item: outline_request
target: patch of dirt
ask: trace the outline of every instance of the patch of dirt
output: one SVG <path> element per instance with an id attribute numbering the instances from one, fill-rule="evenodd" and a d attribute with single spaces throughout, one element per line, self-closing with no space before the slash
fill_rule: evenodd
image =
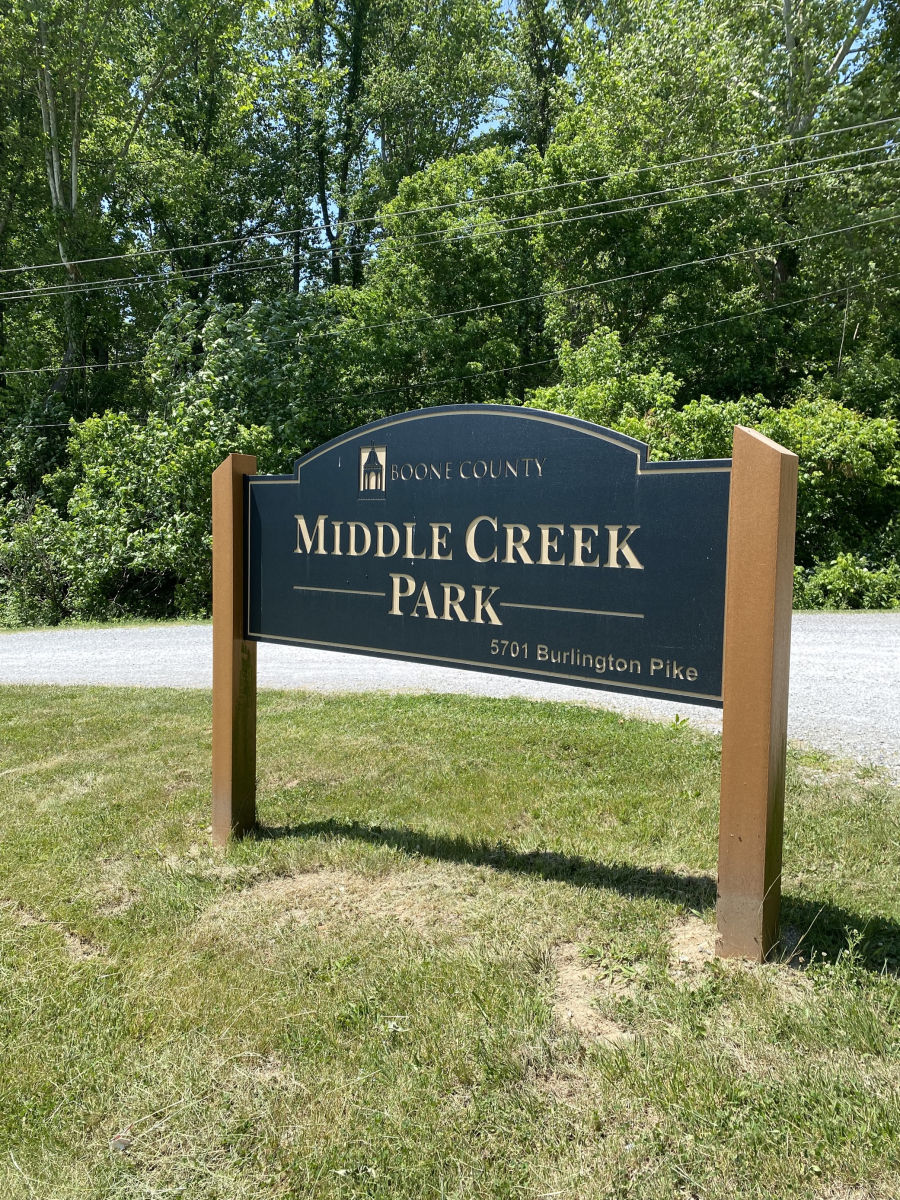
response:
<path id="1" fill-rule="evenodd" d="M 582 1037 L 598 1041 L 609 1046 L 624 1046 L 634 1041 L 634 1035 L 599 1012 L 596 1001 L 603 991 L 597 968 L 584 961 L 575 943 L 564 943 L 554 947 L 550 954 L 554 973 L 553 1010 L 557 1023 L 564 1028 L 574 1029 Z"/>
<path id="2" fill-rule="evenodd" d="M 573 1070 L 571 1071 L 558 1071 L 538 1076 L 535 1081 L 538 1090 L 551 1097 L 559 1103 L 576 1108 L 581 1108 L 592 1093 L 591 1085 L 584 1074 Z"/>
<path id="3" fill-rule="evenodd" d="M 680 919 L 673 927 L 670 934 L 669 959 L 671 973 L 677 979 L 692 981 L 703 971 L 705 965 L 713 960 L 715 949 L 715 929 L 698 917 L 688 914 Z"/>
<path id="4" fill-rule="evenodd" d="M 97 891 L 97 911 L 103 915 L 113 917 L 123 915 L 132 907 L 136 899 L 135 895 L 126 887 L 118 887 L 114 885 L 104 885 Z"/>
<path id="5" fill-rule="evenodd" d="M 296 1088 L 300 1086 L 293 1074 L 288 1070 L 277 1054 L 272 1053 L 266 1056 L 253 1055 L 249 1058 L 246 1070 L 249 1077 L 256 1083 L 284 1088 Z"/>
<path id="6" fill-rule="evenodd" d="M 66 930 L 62 929 L 57 923 L 54 927 L 62 932 L 66 948 L 71 958 L 77 961 L 100 957 L 103 953 L 100 947 L 92 941 Z"/>
<path id="7" fill-rule="evenodd" d="M 426 939 L 445 931 L 464 937 L 470 935 L 485 883 L 474 873 L 437 868 L 372 877 L 341 869 L 320 869 L 262 881 L 225 898 L 206 911 L 198 926 L 198 931 L 207 934 L 222 927 L 254 922 L 265 915 L 272 915 L 277 930 L 296 925 L 325 929 L 365 921 L 413 932 Z"/>
<path id="8" fill-rule="evenodd" d="M 669 958 L 670 972 L 674 978 L 693 988 L 699 984 L 705 965 L 715 958 L 716 928 L 691 914 L 679 919 L 670 932 Z M 803 972 L 804 960 L 796 956 L 786 961 L 770 961 L 763 964 L 738 958 L 716 960 L 731 972 L 763 972 L 768 975 L 780 1000 L 786 1005 L 799 1004 L 807 1001 L 812 984 Z M 782 936 L 782 943 L 788 956 L 798 940 L 797 933 L 786 927 Z"/>

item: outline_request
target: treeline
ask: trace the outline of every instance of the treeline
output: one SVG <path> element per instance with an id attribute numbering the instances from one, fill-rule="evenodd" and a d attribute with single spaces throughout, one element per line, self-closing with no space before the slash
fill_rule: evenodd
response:
<path id="1" fill-rule="evenodd" d="M 595 419 L 649 441 L 654 457 L 728 455 L 733 422 L 755 425 L 801 454 L 797 603 L 877 607 L 900 604 L 900 154 L 900 8 L 896 0 L 679 3 L 572 0 L 269 0 L 265 3 L 4 0 L 0 23 L 0 621 L 27 623 L 77 618 L 205 613 L 209 604 L 209 472 L 229 450 L 257 452 L 263 470 L 287 470 L 299 453 L 365 420 L 423 405 L 484 401 L 539 405 Z"/>

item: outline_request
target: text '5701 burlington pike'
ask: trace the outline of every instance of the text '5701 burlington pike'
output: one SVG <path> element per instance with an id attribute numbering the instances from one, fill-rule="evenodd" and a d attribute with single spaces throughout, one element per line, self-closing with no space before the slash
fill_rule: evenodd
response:
<path id="1" fill-rule="evenodd" d="M 586 422 L 534 410 L 478 405 L 423 410 L 374 423 L 335 440 L 299 460 L 292 477 L 253 477 L 247 481 L 247 637 L 411 659 L 705 703 L 720 704 L 730 460 L 649 463 L 643 444 Z"/>

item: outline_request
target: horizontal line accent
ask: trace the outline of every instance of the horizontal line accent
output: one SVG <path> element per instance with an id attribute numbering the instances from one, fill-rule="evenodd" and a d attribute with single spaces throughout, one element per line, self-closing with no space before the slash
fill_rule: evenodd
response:
<path id="1" fill-rule="evenodd" d="M 532 676 L 546 682 L 571 682 L 599 690 L 620 692 L 633 690 L 645 695 L 649 692 L 659 693 L 661 697 L 675 696 L 685 700 L 698 699 L 722 703 L 724 696 L 689 692 L 672 688 L 664 688 L 657 685 L 632 684 L 617 680 L 613 684 L 596 677 L 574 675 L 483 661 L 432 655 L 422 653 L 306 638 L 264 634 L 248 630 L 247 636 L 265 642 L 289 643 L 310 648 L 323 647 L 331 650 L 356 652 L 393 659 L 413 659 L 436 665 L 444 663 L 450 666 L 471 666 L 490 674 L 508 673 L 521 677 Z"/>
<path id="2" fill-rule="evenodd" d="M 644 614 L 628 613 L 599 610 L 591 610 L 579 608 L 573 608 L 506 602 L 498 602 L 498 606 L 556 612 L 617 617 L 639 619 L 644 619 Z"/>
<path id="3" fill-rule="evenodd" d="M 365 591 L 350 589 L 319 587 L 294 585 L 293 590 L 345 594 L 359 595 L 379 597 L 384 598 L 387 592 Z"/>

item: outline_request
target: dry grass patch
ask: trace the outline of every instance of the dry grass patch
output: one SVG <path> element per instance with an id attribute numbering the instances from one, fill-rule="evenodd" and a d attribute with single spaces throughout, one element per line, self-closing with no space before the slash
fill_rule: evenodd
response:
<path id="1" fill-rule="evenodd" d="M 602 1014 L 596 1004 L 603 991 L 612 992 L 615 987 L 602 978 L 597 968 L 585 961 L 578 946 L 573 943 L 564 943 L 554 947 L 550 953 L 554 976 L 552 1008 L 556 1021 L 561 1028 L 574 1030 L 582 1037 L 613 1047 L 627 1045 L 634 1041 L 634 1035 Z"/>
<path id="2" fill-rule="evenodd" d="M 21 928 L 41 927 L 53 929 L 61 935 L 64 948 L 73 961 L 82 961 L 99 958 L 105 955 L 105 949 L 94 940 L 83 936 L 67 928 L 63 923 L 50 920 L 20 904 L 9 902 L 2 902 L 0 906 L 11 911 L 15 924 Z"/>
<path id="3" fill-rule="evenodd" d="M 481 869 L 431 865 L 420 869 L 370 876 L 351 870 L 326 867 L 262 880 L 215 903 L 202 915 L 195 932 L 199 938 L 240 937 L 242 929 L 256 940 L 267 925 L 273 933 L 297 926 L 329 931 L 371 923 L 388 932 L 399 930 L 429 941 L 447 938 L 465 942 L 501 916 L 503 900 Z"/>

